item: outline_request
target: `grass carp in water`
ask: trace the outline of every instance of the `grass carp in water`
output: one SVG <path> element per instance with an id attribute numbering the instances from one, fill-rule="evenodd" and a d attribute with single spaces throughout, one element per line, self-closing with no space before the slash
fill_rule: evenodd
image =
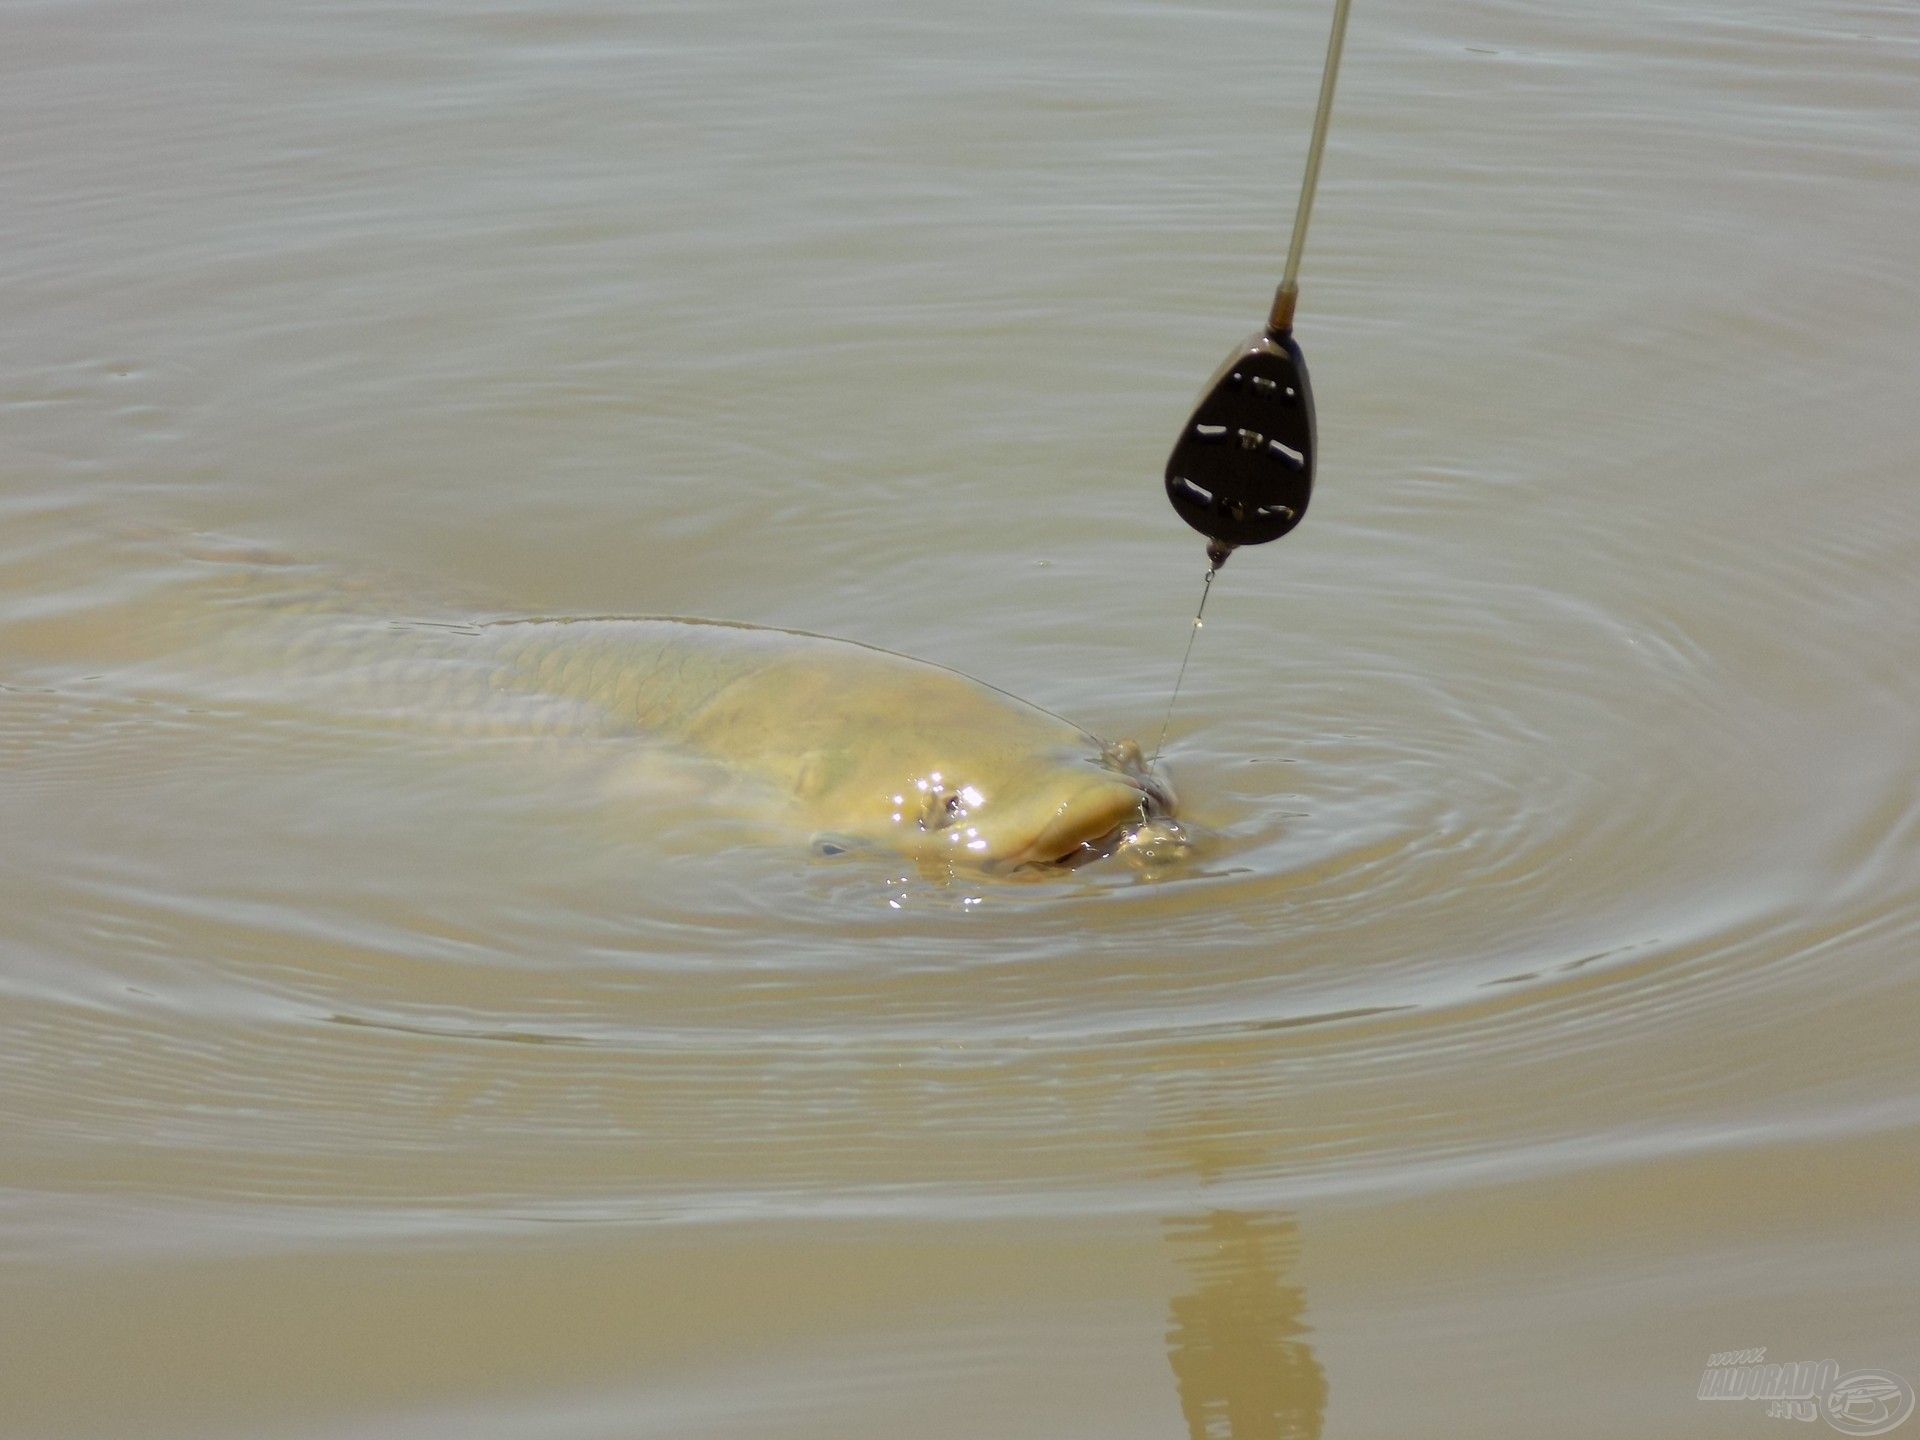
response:
<path id="1" fill-rule="evenodd" d="M 326 597 L 277 587 L 272 597 L 250 589 L 221 603 L 230 622 L 210 652 L 195 644 L 194 682 L 218 672 L 223 693 L 273 707 L 290 703 L 324 714 L 390 714 L 437 725 L 621 737 L 652 743 L 635 752 L 636 768 L 658 769 L 661 756 L 690 755 L 725 767 L 681 766 L 684 775 L 722 775 L 728 801 L 750 791 L 755 809 L 827 853 L 880 848 L 920 860 L 999 870 L 1075 863 L 1119 851 L 1143 867 L 1183 855 L 1187 837 L 1171 817 L 1175 799 L 1130 742 L 1107 745 L 1061 717 L 949 669 L 854 642 L 734 623 L 673 618 L 399 620 L 361 610 L 343 614 Z"/>
<path id="2" fill-rule="evenodd" d="M 768 784 L 826 850 L 872 846 L 975 865 L 1046 864 L 1073 861 L 1137 841 L 1138 830 L 1173 813 L 1172 792 L 1145 767 L 1136 744 L 1105 744 L 1057 716 L 953 670 L 867 646 L 798 632 L 680 619 L 494 622 L 474 636 L 498 656 L 489 680 L 493 687 L 583 700 L 642 733 L 670 740 Z"/>

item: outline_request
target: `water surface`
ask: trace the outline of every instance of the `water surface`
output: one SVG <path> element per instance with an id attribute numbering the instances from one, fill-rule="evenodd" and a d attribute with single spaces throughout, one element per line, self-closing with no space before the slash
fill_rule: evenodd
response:
<path id="1" fill-rule="evenodd" d="M 1362 6 L 1354 19 L 1299 320 L 1321 410 L 1321 489 L 1300 531 L 1222 572 L 1168 751 L 1204 853 L 1167 878 L 1093 866 L 1046 885 L 953 879 L 757 842 L 701 806 L 608 788 L 609 748 L 428 715 L 391 725 L 158 656 L 237 621 L 234 576 L 340 592 L 393 618 L 690 613 L 839 634 L 957 667 L 1113 737 L 1157 730 L 1203 565 L 1156 479 L 1196 385 L 1265 308 L 1284 240 L 1328 16 L 1323 6 L 1133 4 L 282 5 L 46 0 L 7 10 L 0 92 L 0 1431 L 17 1436 L 1500 1436 L 1750 1435 L 1764 1408 L 1694 1398 L 1708 1354 L 1739 1347 L 1919 1376 L 1913 1176 L 1919 1172 L 1920 508 L 1915 499 L 1920 23 L 1896 3 Z"/>

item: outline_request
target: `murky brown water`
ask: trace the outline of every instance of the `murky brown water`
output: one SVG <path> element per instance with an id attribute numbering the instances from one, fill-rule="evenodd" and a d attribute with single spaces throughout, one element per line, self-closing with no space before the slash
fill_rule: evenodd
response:
<path id="1" fill-rule="evenodd" d="M 377 583 L 402 614 L 700 614 L 827 631 L 948 663 L 1113 735 L 1157 728 L 1202 567 L 1156 476 L 1196 385 L 1264 309 L 1283 242 L 1327 17 L 1324 5 L 267 5 L 44 2 L 7 10 L 0 60 L 0 1434 L 10 1436 L 1724 1436 L 1775 1433 L 1762 1405 L 1696 1399 L 1708 1354 L 1743 1347 L 1920 1377 L 1915 1177 L 1920 1171 L 1920 734 L 1919 19 L 1901 3 L 1359 6 L 1306 273 L 1301 328 L 1322 410 L 1322 490 L 1299 533 L 1223 572 L 1169 748 L 1204 853 L 1168 879 L 1094 866 L 1050 885 L 955 881 L 742 841 L 694 797 L 639 805 L 604 785 L 604 750 L 442 725 L 365 725 L 308 690 L 278 699 L 156 661 L 158 636 L 231 624 L 206 568 L 284 551 L 315 586 Z"/>

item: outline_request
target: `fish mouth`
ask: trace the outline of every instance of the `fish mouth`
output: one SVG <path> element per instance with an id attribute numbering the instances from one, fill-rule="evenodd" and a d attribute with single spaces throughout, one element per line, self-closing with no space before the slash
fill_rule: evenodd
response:
<path id="1" fill-rule="evenodd" d="M 1150 822 L 1170 815 L 1175 801 L 1171 791 L 1165 784 L 1149 774 L 1105 771 L 1101 778 L 1106 782 L 1065 802 L 1019 856 L 1024 863 L 1071 868 L 1113 855 L 1137 829 Z"/>

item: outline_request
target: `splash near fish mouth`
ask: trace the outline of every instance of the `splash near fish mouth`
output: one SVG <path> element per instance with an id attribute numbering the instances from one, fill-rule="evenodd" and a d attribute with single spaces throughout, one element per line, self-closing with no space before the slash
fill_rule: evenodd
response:
<path id="1" fill-rule="evenodd" d="M 1071 872 L 1091 863 L 1117 861 L 1136 871 L 1151 875 L 1162 873 L 1187 861 L 1193 854 L 1196 839 L 1188 826 L 1167 814 L 1149 814 L 1114 829 L 1098 839 L 1084 842 L 1073 853 L 1048 863 L 1045 867 Z"/>
<path id="2" fill-rule="evenodd" d="M 1130 740 L 1104 746 L 1102 761 L 1136 795 L 1132 810 L 1100 834 L 1086 836 L 1060 855 L 1028 862 L 1036 870 L 1072 871 L 1093 863 L 1118 859 L 1136 871 L 1151 873 L 1161 872 L 1190 858 L 1195 842 L 1191 830 L 1175 818 L 1176 797 L 1167 780 L 1147 767 L 1139 746 Z"/>

